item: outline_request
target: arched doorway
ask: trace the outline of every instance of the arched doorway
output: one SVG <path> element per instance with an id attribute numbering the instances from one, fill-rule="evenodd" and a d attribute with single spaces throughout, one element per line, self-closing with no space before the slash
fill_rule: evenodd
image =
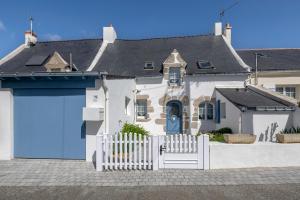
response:
<path id="1" fill-rule="evenodd" d="M 166 130 L 167 134 L 177 134 L 182 133 L 182 104 L 181 102 L 176 100 L 172 100 L 167 103 L 166 108 L 167 119 L 166 122 Z"/>

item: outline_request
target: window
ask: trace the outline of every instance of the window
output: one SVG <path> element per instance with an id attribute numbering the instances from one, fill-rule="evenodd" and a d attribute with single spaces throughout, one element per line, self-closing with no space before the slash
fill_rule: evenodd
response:
<path id="1" fill-rule="evenodd" d="M 211 64 L 211 62 L 210 61 L 202 60 L 198 60 L 197 63 L 198 68 L 201 69 L 211 69 L 215 67 Z"/>
<path id="2" fill-rule="evenodd" d="M 170 67 L 169 70 L 169 83 L 172 85 L 180 85 L 180 79 L 181 75 L 180 72 L 180 68 L 178 67 Z"/>
<path id="3" fill-rule="evenodd" d="M 277 92 L 284 95 L 294 98 L 296 98 L 296 89 L 295 87 L 287 86 L 276 86 L 276 92 Z"/>
<path id="4" fill-rule="evenodd" d="M 213 120 L 214 118 L 214 107 L 212 103 L 206 102 L 204 102 L 199 105 L 199 119 L 202 120 Z"/>
<path id="5" fill-rule="evenodd" d="M 153 70 L 154 68 L 154 62 L 146 61 L 144 67 L 145 70 Z"/>
<path id="6" fill-rule="evenodd" d="M 130 102 L 130 98 L 126 97 L 125 98 L 125 113 L 126 115 L 130 115 L 130 105 L 129 107 Z"/>
<path id="7" fill-rule="evenodd" d="M 221 118 L 225 119 L 226 117 L 226 102 L 225 104 L 224 102 L 220 104 L 220 114 Z"/>
<path id="8" fill-rule="evenodd" d="M 137 100 L 136 103 L 136 111 L 137 117 L 142 117 L 146 118 L 147 114 L 147 100 Z"/>

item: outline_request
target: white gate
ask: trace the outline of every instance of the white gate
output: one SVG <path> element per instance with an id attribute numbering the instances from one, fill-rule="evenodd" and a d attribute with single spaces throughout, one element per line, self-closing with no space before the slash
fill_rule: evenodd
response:
<path id="1" fill-rule="evenodd" d="M 133 169 L 144 170 L 157 170 L 161 168 L 201 169 L 209 169 L 209 137 L 205 135 L 198 136 L 186 135 L 154 136 L 144 136 L 129 133 L 124 135 L 120 134 L 108 135 L 97 135 L 97 141 L 96 164 L 97 171 L 110 170 L 129 170 Z"/>
<path id="2" fill-rule="evenodd" d="M 159 168 L 167 168 L 188 169 L 209 169 L 209 139 L 208 135 L 204 135 L 198 136 L 177 134 L 177 135 L 160 136 L 159 141 Z"/>

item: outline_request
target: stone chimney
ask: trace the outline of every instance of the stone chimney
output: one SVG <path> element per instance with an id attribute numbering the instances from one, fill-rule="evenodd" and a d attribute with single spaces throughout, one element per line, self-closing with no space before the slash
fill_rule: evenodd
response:
<path id="1" fill-rule="evenodd" d="M 230 24 L 228 23 L 227 23 L 224 30 L 224 35 L 227 39 L 230 44 L 231 44 L 231 30 L 232 28 Z"/>
<path id="2" fill-rule="evenodd" d="M 29 47 L 34 46 L 37 42 L 37 35 L 31 31 L 26 31 L 25 34 L 25 46 L 29 48 Z"/>
<path id="3" fill-rule="evenodd" d="M 215 25 L 215 31 L 214 32 L 215 36 L 221 36 L 222 34 L 222 22 L 216 22 Z"/>
<path id="4" fill-rule="evenodd" d="M 108 43 L 114 43 L 115 39 L 116 41 L 117 36 L 116 32 L 113 26 L 111 25 L 108 27 L 103 27 L 103 41 L 106 41 Z"/>

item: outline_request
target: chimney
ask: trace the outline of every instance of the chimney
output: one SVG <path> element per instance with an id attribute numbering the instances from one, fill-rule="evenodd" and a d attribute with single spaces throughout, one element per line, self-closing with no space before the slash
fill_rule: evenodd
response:
<path id="1" fill-rule="evenodd" d="M 230 24 L 228 23 L 227 23 L 224 30 L 224 35 L 227 39 L 230 44 L 231 42 L 231 30 L 232 28 Z"/>
<path id="2" fill-rule="evenodd" d="M 114 42 L 117 37 L 116 31 L 115 30 L 113 26 L 111 25 L 108 27 L 103 27 L 103 41 L 106 41 L 108 43 L 114 43 Z"/>
<path id="3" fill-rule="evenodd" d="M 34 18 L 30 17 L 30 30 L 25 32 L 25 46 L 28 48 L 35 45 L 37 42 L 37 36 L 33 31 L 33 19 Z"/>
<path id="4" fill-rule="evenodd" d="M 28 48 L 35 45 L 37 42 L 37 35 L 31 31 L 26 31 L 25 34 L 25 44 L 27 48 Z"/>
<path id="5" fill-rule="evenodd" d="M 222 35 L 222 22 L 216 22 L 215 25 L 215 31 L 214 32 L 215 36 L 219 36 Z"/>

